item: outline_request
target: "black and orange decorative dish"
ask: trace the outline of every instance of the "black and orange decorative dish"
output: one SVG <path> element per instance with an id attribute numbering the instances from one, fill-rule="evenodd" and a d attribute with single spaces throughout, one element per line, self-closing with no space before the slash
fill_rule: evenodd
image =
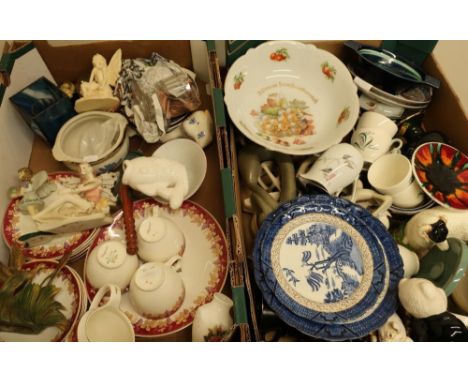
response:
<path id="1" fill-rule="evenodd" d="M 414 176 L 425 193 L 438 204 L 450 209 L 463 210 L 468 209 L 468 157 L 461 151 L 447 144 L 436 142 L 429 142 L 421 145 L 414 151 L 412 160 Z"/>

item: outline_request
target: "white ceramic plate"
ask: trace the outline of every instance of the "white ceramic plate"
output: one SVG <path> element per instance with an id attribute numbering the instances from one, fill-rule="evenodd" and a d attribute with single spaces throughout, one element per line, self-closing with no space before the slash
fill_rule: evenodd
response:
<path id="1" fill-rule="evenodd" d="M 181 230 L 187 239 L 185 249 L 181 261 L 181 275 L 186 291 L 184 301 L 179 309 L 169 317 L 156 320 L 144 318 L 135 311 L 131 303 L 127 291 L 122 294 L 121 308 L 133 323 L 136 337 L 156 337 L 163 336 L 177 332 L 187 327 L 192 323 L 196 309 L 212 299 L 214 293 L 221 291 L 225 283 L 228 271 L 228 256 L 226 239 L 222 230 L 214 217 L 202 207 L 190 201 L 185 201 L 180 209 L 172 210 L 152 199 L 145 199 L 134 202 L 134 213 L 136 225 L 144 216 L 145 210 L 159 206 L 160 215 L 173 221 Z M 93 244 L 89 248 L 87 257 L 96 246 L 109 239 L 122 238 L 123 228 L 123 220 L 122 213 L 118 213 L 112 225 L 102 228 Z M 86 278 L 86 273 L 84 277 L 89 299 L 93 298 L 96 292 Z"/>
<path id="2" fill-rule="evenodd" d="M 359 111 L 359 103 L 357 89 L 347 68 L 338 58 L 326 51 L 317 48 L 313 45 L 290 41 L 273 41 L 259 45 L 256 49 L 251 49 L 231 66 L 225 81 L 225 101 L 230 116 L 237 128 L 249 139 L 271 150 L 294 155 L 306 155 L 321 152 L 338 143 L 351 131 L 358 117 Z"/>

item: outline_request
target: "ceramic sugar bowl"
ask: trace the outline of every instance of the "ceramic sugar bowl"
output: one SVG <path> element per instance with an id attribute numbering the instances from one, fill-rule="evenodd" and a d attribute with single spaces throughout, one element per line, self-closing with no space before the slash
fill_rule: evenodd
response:
<path id="1" fill-rule="evenodd" d="M 198 308 L 195 315 L 192 327 L 192 341 L 197 342 L 206 342 L 219 341 L 230 332 L 234 320 L 231 318 L 230 311 L 233 305 L 233 301 L 228 297 L 220 293 L 215 293 L 212 301 Z"/>
<path id="2" fill-rule="evenodd" d="M 109 284 L 117 285 L 122 290 L 126 289 L 129 284 L 132 277 L 139 265 L 139 261 L 137 256 L 127 254 L 125 244 L 120 241 L 115 240 L 111 240 L 103 243 L 98 246 L 92 251 L 87 260 L 85 266 L 86 277 L 92 286 L 97 289 Z"/>
<path id="3" fill-rule="evenodd" d="M 164 262 L 175 256 L 183 254 L 185 247 L 185 239 L 181 230 L 168 218 L 157 216 L 150 216 L 143 220 L 139 225 L 137 230 L 138 246 L 138 253 L 141 258 L 148 262 Z"/>
<path id="4" fill-rule="evenodd" d="M 182 305 L 185 295 L 185 288 L 182 279 L 173 266 L 168 265 L 174 262 L 175 258 L 164 264 L 156 262 L 148 262 L 141 266 L 135 273 L 131 281 L 129 290 L 130 300 L 133 306 L 138 313 L 145 317 L 153 319 L 158 319 L 171 316 Z"/>

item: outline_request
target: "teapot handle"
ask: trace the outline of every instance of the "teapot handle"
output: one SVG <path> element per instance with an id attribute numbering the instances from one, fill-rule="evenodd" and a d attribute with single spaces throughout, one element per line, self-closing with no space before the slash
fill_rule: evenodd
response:
<path id="1" fill-rule="evenodd" d="M 113 284 L 109 284 L 104 286 L 99 289 L 94 298 L 88 311 L 96 310 L 103 299 L 109 292 L 110 294 L 108 301 L 103 306 L 116 308 L 118 309 L 120 305 L 121 295 L 121 291 L 119 287 Z"/>

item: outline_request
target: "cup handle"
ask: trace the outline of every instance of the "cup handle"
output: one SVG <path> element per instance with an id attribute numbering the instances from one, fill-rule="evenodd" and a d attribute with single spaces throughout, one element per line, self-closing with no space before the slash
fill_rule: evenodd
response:
<path id="1" fill-rule="evenodd" d="M 165 262 L 163 263 L 166 265 L 174 269 L 175 271 L 180 272 L 181 270 L 181 261 L 179 261 L 183 258 L 179 255 L 176 255 L 172 257 Z"/>
<path id="2" fill-rule="evenodd" d="M 104 306 L 114 307 L 115 308 L 119 308 L 120 304 L 121 296 L 121 291 L 119 287 L 113 284 L 109 284 L 104 286 L 99 289 L 94 298 L 88 311 L 92 311 L 98 308 L 100 303 L 105 296 L 110 292 L 110 296 L 108 301 Z"/>
<path id="3" fill-rule="evenodd" d="M 402 139 L 398 138 L 394 138 L 396 139 L 392 139 L 390 147 L 392 147 L 391 150 L 390 148 L 390 153 L 397 153 L 399 154 L 401 150 L 400 150 L 403 145 L 403 143 Z M 393 148 L 392 146 L 396 145 Z"/>
<path id="4" fill-rule="evenodd" d="M 315 158 L 311 157 L 309 157 L 302 162 L 297 172 L 297 176 L 299 177 L 303 174 L 305 174 L 310 167 L 311 164 Z"/>

